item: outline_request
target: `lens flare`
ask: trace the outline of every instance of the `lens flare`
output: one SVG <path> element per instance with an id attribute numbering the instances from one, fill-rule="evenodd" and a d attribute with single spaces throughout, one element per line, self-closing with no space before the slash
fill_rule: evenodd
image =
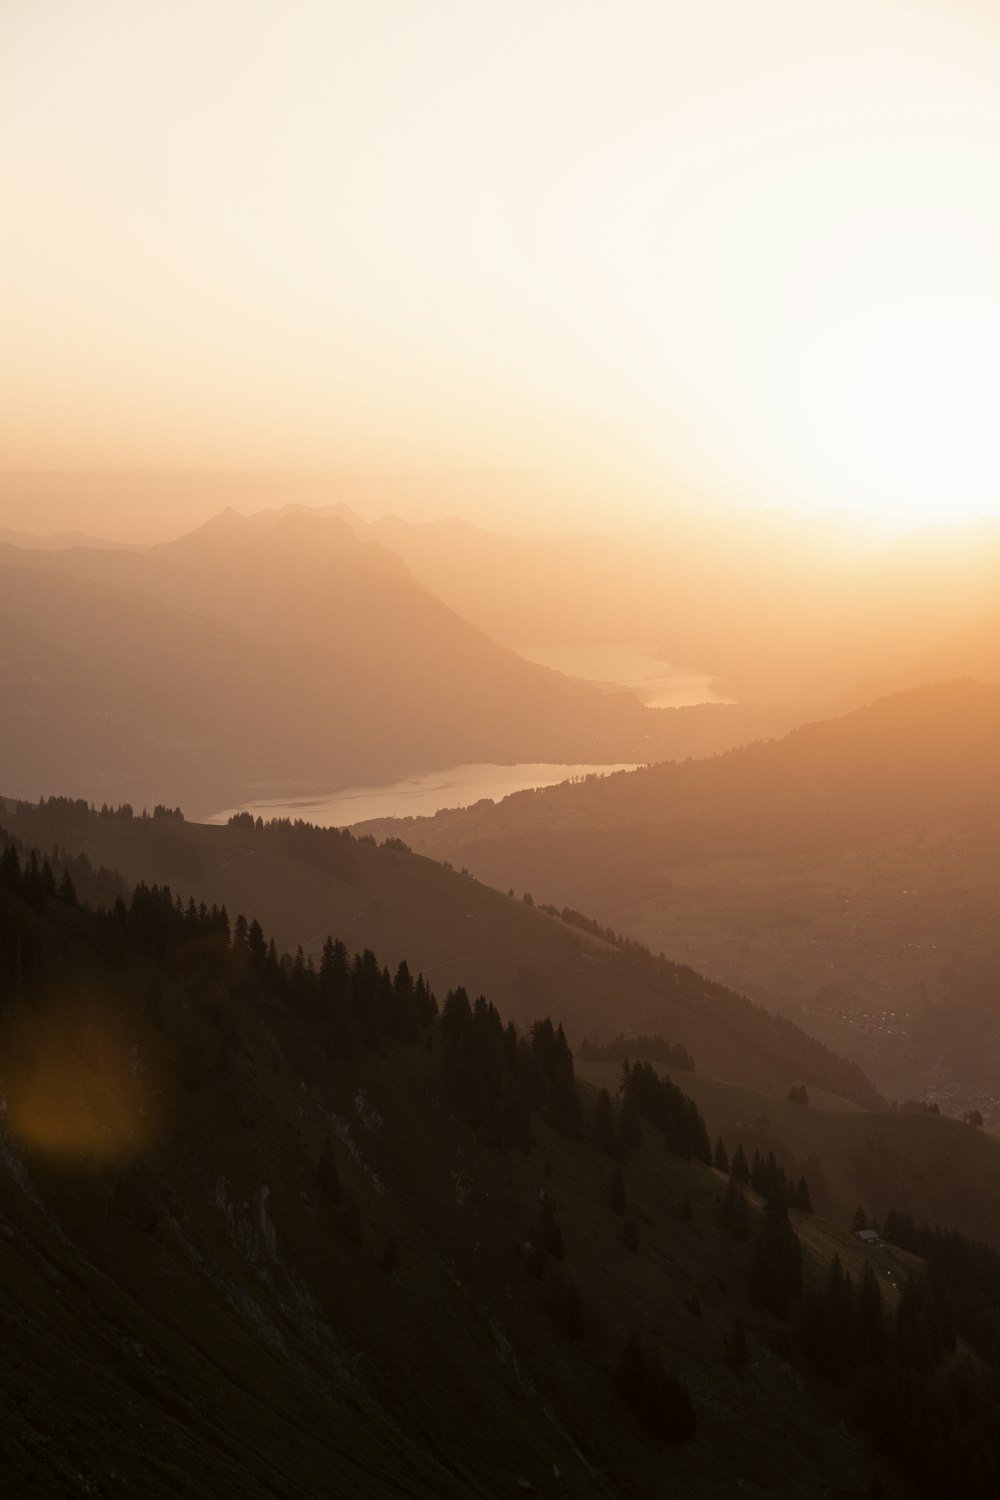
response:
<path id="1" fill-rule="evenodd" d="M 7 1129 L 25 1145 L 58 1158 L 89 1160 L 123 1159 L 139 1154 L 149 1146 L 153 1136 L 151 1072 L 141 1044 L 127 1038 L 120 1019 L 98 1005 L 71 1005 L 64 1001 L 9 1021 L 0 1048 L 0 1063 Z"/>

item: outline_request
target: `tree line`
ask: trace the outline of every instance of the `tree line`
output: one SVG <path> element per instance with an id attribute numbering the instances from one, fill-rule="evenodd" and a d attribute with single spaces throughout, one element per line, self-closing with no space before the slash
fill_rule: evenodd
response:
<path id="1" fill-rule="evenodd" d="M 577 1046 L 577 1055 L 581 1061 L 623 1061 L 630 1058 L 634 1058 L 658 1062 L 679 1071 L 695 1072 L 695 1060 L 682 1043 L 671 1043 L 659 1034 L 639 1034 L 627 1036 L 620 1032 L 614 1039 L 604 1042 L 583 1038 Z"/>

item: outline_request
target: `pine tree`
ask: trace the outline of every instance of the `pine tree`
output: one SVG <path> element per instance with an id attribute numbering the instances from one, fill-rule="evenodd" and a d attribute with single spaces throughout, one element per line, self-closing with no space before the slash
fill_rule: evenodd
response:
<path id="1" fill-rule="evenodd" d="M 722 1203 L 720 1215 L 722 1225 L 731 1232 L 738 1241 L 745 1241 L 750 1235 L 750 1217 L 745 1190 L 734 1170 L 730 1174 Z"/>
<path id="2" fill-rule="evenodd" d="M 745 1187 L 749 1185 L 750 1179 L 750 1173 L 742 1143 L 738 1143 L 732 1158 L 731 1172 L 736 1181 Z"/>
<path id="3" fill-rule="evenodd" d="M 598 1092 L 595 1102 L 593 1120 L 593 1131 L 596 1138 L 603 1146 L 610 1148 L 614 1145 L 615 1131 L 615 1123 L 614 1110 L 608 1089 L 603 1088 Z"/>
<path id="4" fill-rule="evenodd" d="M 790 1195 L 791 1206 L 805 1213 L 813 1214 L 814 1210 L 806 1179 L 803 1174 L 799 1179 L 797 1186 L 793 1189 Z"/>
<path id="5" fill-rule="evenodd" d="M 859 1352 L 863 1362 L 867 1364 L 880 1363 L 888 1352 L 889 1334 L 886 1322 L 884 1303 L 874 1270 L 870 1264 L 866 1264 L 858 1290 L 857 1303 L 857 1316 L 861 1344 Z"/>
<path id="6" fill-rule="evenodd" d="M 642 1128 L 640 1123 L 638 1109 L 627 1095 L 620 1110 L 619 1121 L 619 1143 L 623 1151 L 633 1151 L 638 1150 L 642 1143 Z"/>
<path id="7" fill-rule="evenodd" d="M 801 1247 L 790 1222 L 783 1195 L 777 1189 L 768 1201 L 754 1245 L 749 1275 L 749 1287 L 755 1301 L 776 1317 L 785 1318 L 790 1302 L 798 1298 L 802 1291 L 802 1270 Z"/>

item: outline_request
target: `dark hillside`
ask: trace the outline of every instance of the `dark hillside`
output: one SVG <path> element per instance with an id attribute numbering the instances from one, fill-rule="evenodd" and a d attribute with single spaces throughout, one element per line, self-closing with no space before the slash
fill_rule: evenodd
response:
<path id="1" fill-rule="evenodd" d="M 435 817 L 364 825 L 377 836 L 398 835 L 420 851 L 462 865 L 501 890 L 516 879 L 540 899 L 600 915 L 621 931 L 790 1016 L 870 1072 L 886 1094 L 931 1094 L 953 1112 L 975 1107 L 1000 1121 L 995 997 L 1000 973 L 993 935 L 1000 888 L 1000 791 L 1000 687 L 965 681 L 915 689 L 849 714 L 708 760 L 674 763 L 529 793 Z"/>
<path id="2" fill-rule="evenodd" d="M 573 1042 L 584 1036 L 612 1037 L 624 1028 L 667 1034 L 692 1050 L 704 1072 L 780 1093 L 798 1079 L 877 1107 L 880 1096 L 863 1074 L 792 1025 L 690 969 L 598 935 L 399 847 L 381 847 L 341 832 L 279 822 L 257 828 L 249 817 L 222 828 L 168 818 L 102 817 L 57 797 L 41 807 L 10 803 L 6 821 L 29 843 L 86 852 L 95 864 L 119 869 L 130 881 L 167 882 L 184 896 L 255 912 L 284 948 L 301 947 L 318 961 L 325 933 L 336 929 L 351 947 L 375 949 L 393 966 L 404 958 L 423 972 L 439 992 L 461 985 L 486 991 L 506 1014 L 525 1023 L 544 1011 L 560 1019 Z"/>
<path id="3" fill-rule="evenodd" d="M 490 1008 L 449 998 L 439 1022 L 414 1004 L 409 975 L 390 979 L 367 954 L 343 967 L 336 956 L 314 973 L 273 953 L 257 923 L 174 904 L 167 891 L 144 886 L 96 917 L 46 862 L 8 850 L 0 863 L 0 970 L 4 999 L 1 1060 L 6 1108 L 0 1140 L 0 1463 L 5 1495 L 48 1498 L 69 1493 L 297 1497 L 333 1493 L 363 1497 L 540 1495 L 642 1497 L 669 1487 L 693 1498 L 727 1492 L 813 1497 L 819 1484 L 862 1496 L 876 1465 L 868 1446 L 833 1416 L 847 1406 L 798 1360 L 782 1323 L 751 1294 L 752 1249 L 719 1226 L 722 1176 L 698 1160 L 684 1160 L 657 1126 L 646 1119 L 624 1162 L 625 1225 L 606 1193 L 615 1158 L 590 1135 L 590 1099 L 564 1093 L 565 1052 L 551 1027 L 508 1037 L 533 1109 L 525 1147 L 501 1150 L 463 1104 L 450 1102 L 447 1059 L 455 1038 L 493 1035 Z M 795 1213 L 808 1274 L 820 1276 L 835 1253 L 860 1275 L 868 1256 L 847 1234 Z M 912 1260 L 887 1250 L 878 1256 L 888 1305 Z M 328 975 L 332 1009 L 313 1011 Z M 324 1022 L 345 1015 L 347 1033 Z"/>
<path id="4" fill-rule="evenodd" d="M 891 1209 L 908 1212 L 918 1220 L 943 1224 L 1000 1248 L 1000 1137 L 956 1119 L 919 1109 L 860 1111 L 809 1088 L 807 1107 L 789 1100 L 786 1093 L 770 1094 L 653 1064 L 691 1096 L 703 1114 L 713 1143 L 721 1136 L 730 1155 L 742 1144 L 747 1159 L 772 1152 L 794 1180 L 805 1173 L 817 1211 L 848 1227 L 859 1203 L 879 1225 Z M 620 1063 L 578 1061 L 577 1073 L 594 1086 L 616 1089 L 621 1072 Z"/>

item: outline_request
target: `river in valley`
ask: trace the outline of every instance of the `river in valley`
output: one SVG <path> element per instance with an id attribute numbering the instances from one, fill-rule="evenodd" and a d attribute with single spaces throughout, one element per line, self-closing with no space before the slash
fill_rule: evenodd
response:
<path id="1" fill-rule="evenodd" d="M 632 764 L 471 763 L 407 777 L 392 783 L 354 787 L 333 791 L 316 786 L 262 789 L 259 795 L 238 808 L 226 809 L 211 816 L 210 822 L 225 822 L 234 811 L 249 811 L 256 817 L 301 819 L 322 826 L 344 826 L 387 817 L 430 816 L 444 808 L 467 807 L 486 797 L 497 801 L 514 792 L 552 785 L 569 779 L 633 769 Z M 519 647 L 517 653 L 532 661 L 595 684 L 608 691 L 631 690 L 647 707 L 674 708 L 727 701 L 715 693 L 713 680 L 694 669 L 684 669 L 659 658 L 652 648 L 639 645 L 571 646 Z"/>
<path id="2" fill-rule="evenodd" d="M 328 793 L 309 788 L 298 792 L 271 793 L 215 814 L 207 821 L 222 824 L 236 811 L 247 811 L 266 820 L 285 817 L 299 819 L 323 826 L 346 826 L 371 819 L 432 815 L 441 808 L 466 807 L 486 797 L 498 801 L 513 792 L 552 785 L 573 778 L 633 769 L 634 764 L 577 764 L 519 763 L 510 765 L 473 763 L 404 778 L 394 783 L 375 786 L 361 786 Z"/>

